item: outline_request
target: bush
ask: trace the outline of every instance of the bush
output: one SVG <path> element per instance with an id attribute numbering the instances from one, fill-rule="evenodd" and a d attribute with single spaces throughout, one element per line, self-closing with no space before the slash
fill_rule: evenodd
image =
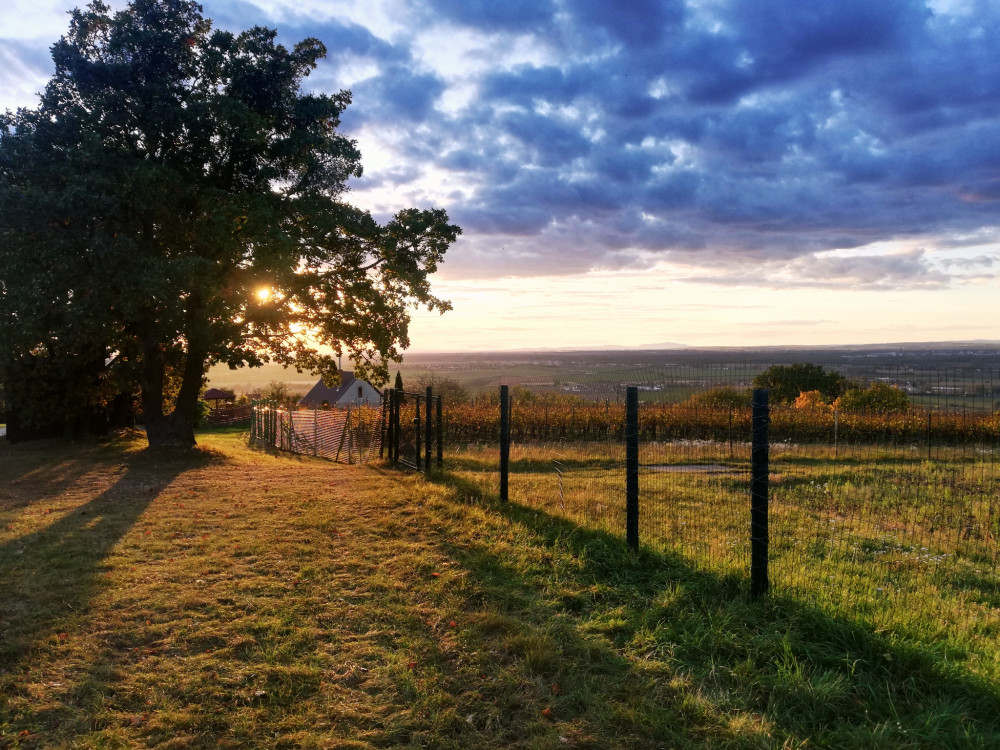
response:
<path id="1" fill-rule="evenodd" d="M 423 393 L 427 387 L 431 387 L 434 395 L 441 397 L 444 405 L 465 404 L 470 400 L 469 394 L 461 384 L 456 380 L 431 374 L 418 376 L 415 380 L 413 386 L 418 393 Z"/>
<path id="2" fill-rule="evenodd" d="M 295 394 L 291 393 L 286 383 L 279 381 L 272 381 L 261 391 L 261 398 L 266 401 L 271 401 L 275 402 L 280 406 L 293 406 L 297 403 L 298 398 Z"/>
<path id="3" fill-rule="evenodd" d="M 754 388 L 767 388 L 770 392 L 770 402 L 775 403 L 793 403 L 802 392 L 817 391 L 822 395 L 822 400 L 828 404 L 846 392 L 854 383 L 835 371 L 827 371 L 818 365 L 807 363 L 797 363 L 788 366 L 780 365 L 772 366 L 754 378 L 753 384 Z"/>
<path id="4" fill-rule="evenodd" d="M 746 408 L 751 406 L 751 392 L 745 389 L 739 389 L 729 386 L 713 388 L 690 397 L 687 402 L 689 405 L 713 408 Z"/>
<path id="5" fill-rule="evenodd" d="M 819 390 L 802 391 L 792 405 L 797 409 L 811 411 L 825 411 L 830 409 L 830 405 L 824 400 L 822 395 Z"/>
<path id="6" fill-rule="evenodd" d="M 903 413 L 909 410 L 910 406 L 909 398 L 905 392 L 895 386 L 884 383 L 875 383 L 865 390 L 857 387 L 850 389 L 835 401 L 834 407 L 843 412 L 864 412 L 884 414 L 890 414 Z"/>

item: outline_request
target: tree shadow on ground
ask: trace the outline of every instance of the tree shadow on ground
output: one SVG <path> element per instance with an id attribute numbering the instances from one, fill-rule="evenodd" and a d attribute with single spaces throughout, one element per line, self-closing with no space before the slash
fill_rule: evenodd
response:
<path id="1" fill-rule="evenodd" d="M 567 624 L 552 647 L 602 663 L 608 678 L 590 685 L 591 700 L 576 698 L 557 708 L 566 718 L 584 720 L 602 691 L 608 697 L 626 687 L 645 686 L 646 694 L 624 698 L 631 710 L 614 715 L 624 737 L 633 737 L 640 747 L 662 742 L 693 746 L 800 747 L 1000 747 L 1000 687 L 942 656 L 939 648 L 876 631 L 862 621 L 832 615 L 807 602 L 776 593 L 751 602 L 743 577 L 718 575 L 695 567 L 681 555 L 644 549 L 633 555 L 620 537 L 592 530 L 533 508 L 499 502 L 474 481 L 442 473 L 434 480 L 450 488 L 454 500 L 481 505 L 502 517 L 539 548 L 574 560 L 573 568 L 560 570 L 514 566 L 484 540 L 450 544 L 450 553 L 473 573 L 485 592 L 483 604 L 518 614 L 540 610 Z M 522 624 L 540 642 L 551 642 L 552 623 L 527 617 Z M 574 679 L 586 679 L 588 667 L 583 664 Z M 694 705 L 680 694 L 699 696 Z"/>
<path id="2" fill-rule="evenodd" d="M 178 475 L 219 459 L 207 452 L 198 450 L 178 452 L 175 456 L 147 451 L 124 453 L 120 450 L 94 453 L 85 451 L 60 481 L 33 487 L 34 502 L 42 514 L 46 499 L 53 499 L 61 484 L 92 470 L 109 479 L 110 484 L 91 498 L 69 508 L 59 508 L 54 522 L 30 533 L 13 538 L 0 546 L 0 608 L 2 636 L 0 640 L 0 671 L 16 672 L 19 660 L 31 652 L 32 646 L 53 638 L 56 630 L 84 614 L 93 598 L 107 585 L 103 577 L 110 572 L 104 561 L 146 509 Z M 5 478 L 10 473 L 3 471 L 0 476 Z"/>
<path id="3" fill-rule="evenodd" d="M 3 479 L 3 488 L 0 492 L 0 511 L 22 504 L 26 498 L 57 495 L 76 483 L 86 474 L 100 472 L 106 477 L 116 474 L 122 464 L 123 446 L 131 438 L 131 434 L 105 439 L 91 439 L 70 442 L 56 439 L 35 441 L 12 445 L 0 439 L 0 475 Z"/>

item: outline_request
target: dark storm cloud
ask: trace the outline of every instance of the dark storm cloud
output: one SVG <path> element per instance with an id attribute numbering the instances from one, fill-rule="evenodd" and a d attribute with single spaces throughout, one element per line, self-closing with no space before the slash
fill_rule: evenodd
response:
<path id="1" fill-rule="evenodd" d="M 346 134 L 379 144 L 356 194 L 372 189 L 441 202 L 466 231 L 444 269 L 446 274 L 567 273 L 596 268 L 645 267 L 661 259 L 706 269 L 705 278 L 746 278 L 743 269 L 763 266 L 781 283 L 929 288 L 950 283 L 964 271 L 995 274 L 1000 265 L 945 259 L 1000 236 L 1000 4 L 983 0 L 931 4 L 931 0 L 632 0 L 626 4 L 594 0 L 409 0 L 380 6 L 395 24 L 385 28 L 311 0 L 205 0 L 206 12 L 222 27 L 238 29 L 256 23 L 276 27 L 286 45 L 311 35 L 325 42 L 330 56 L 307 82 L 324 90 L 350 86 L 355 100 L 342 120 Z M 9 70 L 48 65 L 47 56 L 0 41 L 0 84 Z M 924 253 L 838 258 L 826 253 L 891 241 L 929 249 Z"/>
<path id="2" fill-rule="evenodd" d="M 481 76 L 478 98 L 457 116 L 438 118 L 439 127 L 457 126 L 443 166 L 479 174 L 478 186 L 457 210 L 488 235 L 539 233 L 538 253 L 565 254 L 565 268 L 579 268 L 578 235 L 561 244 L 559 227 L 580 216 L 602 220 L 588 241 L 604 245 L 609 265 L 632 263 L 623 247 L 717 265 L 744 258 L 793 260 L 821 250 L 856 247 L 883 240 L 973 232 L 999 223 L 994 213 L 1000 197 L 1000 61 L 1000 14 L 984 3 L 965 15 L 936 15 L 924 3 L 908 0 L 820 0 L 808 3 L 767 0 L 750 4 L 735 1 L 687 8 L 674 3 L 655 3 L 635 13 L 608 14 L 604 3 L 571 3 L 553 22 L 563 31 L 549 42 L 557 60 L 547 65 L 518 65 Z M 838 265 L 829 259 L 794 269 L 800 278 L 828 276 L 827 284 L 854 282 L 867 288 L 938 285 L 948 281 L 926 257 L 893 256 Z M 571 30 L 606 40 L 592 55 L 567 43 Z M 462 133 L 492 133 L 504 154 L 487 153 Z M 512 176 L 510 160 L 520 165 Z"/>
<path id="3" fill-rule="evenodd" d="M 344 119 L 345 127 L 350 128 L 352 124 L 368 122 L 389 122 L 403 126 L 416 122 L 423 122 L 434 116 L 434 104 L 445 89 L 445 83 L 433 73 L 417 71 L 403 65 L 389 65 L 378 75 L 358 82 L 351 88 L 356 101 L 365 104 L 349 110 Z"/>

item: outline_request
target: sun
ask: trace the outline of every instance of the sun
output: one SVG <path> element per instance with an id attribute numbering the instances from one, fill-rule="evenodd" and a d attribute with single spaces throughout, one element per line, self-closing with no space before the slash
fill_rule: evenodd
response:
<path id="1" fill-rule="evenodd" d="M 262 287 L 256 290 L 256 296 L 260 302 L 264 302 L 268 300 L 271 296 L 271 292 L 270 288 L 266 287 Z"/>

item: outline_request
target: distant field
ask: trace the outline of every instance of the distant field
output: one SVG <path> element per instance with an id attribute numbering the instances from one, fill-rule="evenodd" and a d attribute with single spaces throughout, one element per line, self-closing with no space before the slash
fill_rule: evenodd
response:
<path id="1" fill-rule="evenodd" d="M 402 364 L 390 367 L 391 377 L 399 369 L 406 384 L 421 375 L 431 374 L 455 380 L 474 396 L 494 389 L 501 384 L 520 385 L 534 391 L 568 393 L 601 400 L 616 400 L 624 384 L 641 386 L 643 401 L 678 401 L 718 384 L 749 387 L 754 376 L 770 365 L 809 361 L 863 381 L 883 380 L 907 388 L 915 405 L 984 408 L 992 400 L 999 400 L 1000 382 L 993 383 L 983 374 L 1000 368 L 1000 346 L 983 344 L 958 347 L 920 345 L 877 348 L 691 349 L 664 351 L 531 352 L 408 354 Z M 209 371 L 210 385 L 245 392 L 259 389 L 272 381 L 285 381 L 294 392 L 303 393 L 317 381 L 308 375 L 271 365 L 260 368 L 231 370 L 222 365 Z"/>

